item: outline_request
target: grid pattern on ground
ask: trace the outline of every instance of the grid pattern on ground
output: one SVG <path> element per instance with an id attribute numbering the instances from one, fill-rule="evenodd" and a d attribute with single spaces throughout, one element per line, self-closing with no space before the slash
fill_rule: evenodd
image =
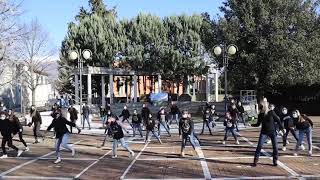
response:
<path id="1" fill-rule="evenodd" d="M 294 140 L 290 134 L 289 139 L 291 143 L 287 147 L 287 152 L 281 151 L 282 143 L 282 139 L 278 138 L 281 165 L 276 167 L 272 166 L 272 159 L 269 157 L 272 152 L 272 145 L 264 145 L 265 154 L 261 156 L 258 167 L 252 167 L 253 156 L 259 133 L 260 128 L 250 128 L 241 130 L 240 145 L 235 144 L 234 138 L 230 136 L 225 146 L 222 143 L 224 132 L 215 131 L 214 136 L 206 135 L 199 135 L 202 144 L 194 151 L 190 144 L 186 147 L 186 158 L 179 157 L 181 145 L 180 139 L 176 133 L 171 138 L 164 133 L 161 137 L 164 144 L 159 144 L 153 137 L 151 142 L 145 145 L 142 139 L 127 138 L 131 149 L 137 154 L 134 158 L 128 157 L 128 153 L 119 145 L 118 158 L 112 159 L 111 145 L 110 138 L 104 147 L 100 147 L 103 137 L 97 136 L 72 135 L 70 143 L 75 143 L 74 147 L 77 151 L 76 157 L 72 157 L 70 152 L 62 150 L 62 162 L 57 165 L 51 163 L 55 160 L 54 143 L 54 139 L 48 139 L 44 143 L 36 144 L 29 144 L 31 151 L 23 153 L 22 157 L 15 158 L 16 152 L 9 150 L 8 155 L 12 158 L 4 159 L 0 159 L 0 179 L 53 179 L 57 180 L 80 179 L 209 179 L 217 179 L 221 178 L 228 179 L 320 179 L 320 150 L 319 146 L 320 142 L 320 128 L 315 127 L 313 131 L 314 149 L 314 157 L 306 157 L 306 151 L 300 153 L 298 157 L 292 156 L 295 145 Z M 32 137 L 26 135 L 27 142 L 31 142 Z M 320 118 L 317 118 L 315 124 L 320 124 Z M 19 142 L 15 141 L 14 144 L 21 146 Z"/>

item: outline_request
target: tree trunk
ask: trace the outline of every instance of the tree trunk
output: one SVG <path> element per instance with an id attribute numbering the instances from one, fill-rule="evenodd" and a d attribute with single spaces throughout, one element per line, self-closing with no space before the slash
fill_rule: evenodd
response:
<path id="1" fill-rule="evenodd" d="M 147 87 L 146 82 L 146 78 L 147 80 L 146 76 L 143 76 L 143 82 L 144 94 L 146 94 Z"/>
<path id="2" fill-rule="evenodd" d="M 32 91 L 32 105 L 35 105 L 35 90 L 37 89 L 34 88 L 30 91 Z"/>
<path id="3" fill-rule="evenodd" d="M 188 89 L 188 84 L 189 84 L 188 80 L 188 76 L 184 76 L 183 79 L 183 93 L 185 94 L 189 94 Z"/>

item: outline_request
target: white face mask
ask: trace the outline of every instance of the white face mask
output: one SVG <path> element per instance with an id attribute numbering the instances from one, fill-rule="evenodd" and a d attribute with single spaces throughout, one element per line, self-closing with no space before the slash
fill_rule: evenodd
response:
<path id="1" fill-rule="evenodd" d="M 134 114 L 137 114 L 137 111 L 134 111 Z"/>
<path id="2" fill-rule="evenodd" d="M 298 114 L 297 113 L 293 113 L 292 117 L 293 115 L 293 118 L 298 118 Z"/>
<path id="3" fill-rule="evenodd" d="M 287 110 L 288 109 L 285 109 L 281 112 L 285 115 L 288 113 Z"/>
<path id="4" fill-rule="evenodd" d="M 127 108 L 128 107 L 124 107 L 125 111 Z"/>
<path id="5" fill-rule="evenodd" d="M 184 114 L 183 113 L 182 118 L 188 118 L 188 114 Z"/>
<path id="6" fill-rule="evenodd" d="M 5 120 L 6 116 L 5 115 L 1 115 L 0 119 L 3 120 Z"/>

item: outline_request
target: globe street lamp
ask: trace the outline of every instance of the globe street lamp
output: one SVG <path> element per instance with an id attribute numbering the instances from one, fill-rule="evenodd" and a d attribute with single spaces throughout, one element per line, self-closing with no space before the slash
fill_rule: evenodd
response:
<path id="1" fill-rule="evenodd" d="M 225 99 L 224 97 L 225 103 L 225 115 L 227 112 L 227 95 L 228 91 L 227 80 L 227 73 L 228 61 L 229 55 L 235 55 L 237 53 L 238 49 L 236 45 L 231 44 L 231 45 L 228 46 L 224 45 L 219 45 L 215 46 L 213 50 L 215 55 L 218 56 L 220 56 L 222 54 L 224 70 L 225 74 Z"/>
<path id="2" fill-rule="evenodd" d="M 83 52 L 80 48 L 79 50 L 71 50 L 69 53 L 69 59 L 73 60 L 73 61 L 77 60 L 78 66 L 78 70 L 80 78 L 80 83 L 79 81 L 80 86 L 79 90 L 80 98 L 80 116 L 81 123 L 83 123 L 82 116 L 82 106 L 83 102 L 82 95 L 82 80 L 83 62 L 85 62 L 81 59 L 84 58 L 86 60 L 90 59 L 92 54 L 90 50 L 88 49 L 83 50 Z"/>

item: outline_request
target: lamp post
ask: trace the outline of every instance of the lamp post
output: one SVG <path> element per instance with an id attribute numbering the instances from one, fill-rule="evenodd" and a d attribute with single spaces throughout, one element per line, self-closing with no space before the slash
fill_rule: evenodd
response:
<path id="1" fill-rule="evenodd" d="M 224 70 L 225 74 L 225 98 L 224 96 L 225 104 L 225 115 L 227 112 L 227 95 L 228 91 L 227 80 L 227 73 L 228 61 L 229 55 L 235 55 L 238 50 L 237 46 L 236 46 L 232 44 L 228 46 L 224 45 L 218 45 L 214 47 L 214 53 L 216 56 L 220 56 L 222 54 Z"/>
<path id="2" fill-rule="evenodd" d="M 21 77 L 20 80 L 20 91 L 21 107 L 21 112 L 23 115 L 24 121 L 25 119 L 25 124 L 27 124 L 25 116 L 25 110 L 24 103 L 25 105 L 24 99 L 23 92 L 24 94 L 23 87 L 23 81 Z M 23 70 L 22 73 L 27 73 L 29 69 L 27 65 L 24 65 L 22 69 Z"/>
<path id="3" fill-rule="evenodd" d="M 83 123 L 82 116 L 82 103 L 83 105 L 82 98 L 82 80 L 83 62 L 84 62 L 82 58 L 84 58 L 86 60 L 90 59 L 92 54 L 90 50 L 88 49 L 83 50 L 83 52 L 80 48 L 79 50 L 71 50 L 69 53 L 69 58 L 74 61 L 75 60 L 77 59 L 78 61 L 78 70 L 80 78 L 80 83 L 79 81 L 80 86 L 79 89 L 80 93 L 79 93 L 80 98 L 80 102 L 79 103 L 80 107 L 79 111 L 80 113 L 80 117 L 81 123 Z"/>

